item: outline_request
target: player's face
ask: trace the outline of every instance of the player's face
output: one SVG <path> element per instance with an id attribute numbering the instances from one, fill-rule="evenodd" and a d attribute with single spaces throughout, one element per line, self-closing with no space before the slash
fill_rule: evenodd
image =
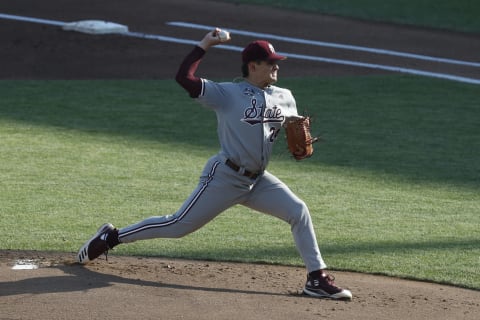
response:
<path id="1" fill-rule="evenodd" d="M 259 70 L 261 75 L 263 75 L 265 82 L 268 82 L 268 84 L 272 84 L 276 82 L 277 82 L 277 77 L 278 77 L 277 73 L 279 69 L 279 67 L 276 61 L 261 61 L 259 64 Z"/>
<path id="2" fill-rule="evenodd" d="M 277 80 L 277 72 L 279 68 L 278 64 L 274 61 L 259 61 L 255 62 L 251 62 L 249 65 L 249 74 L 247 78 L 250 82 L 259 87 L 264 88 L 276 82 Z"/>

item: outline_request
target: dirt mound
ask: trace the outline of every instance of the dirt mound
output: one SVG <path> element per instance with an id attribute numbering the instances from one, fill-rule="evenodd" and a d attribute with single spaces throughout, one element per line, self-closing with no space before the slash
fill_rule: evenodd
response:
<path id="1" fill-rule="evenodd" d="M 110 256 L 108 261 L 101 259 L 85 266 L 74 263 L 74 254 L 12 251 L 0 251 L 0 291 L 3 319 L 91 319 L 99 317 L 103 319 L 239 319 L 399 319 L 477 319 L 480 309 L 480 292 L 428 283 L 355 273 L 333 272 L 339 284 L 352 290 L 355 298 L 351 301 L 338 301 L 306 297 L 301 294 L 301 289 L 304 284 L 305 272 L 303 268 L 254 264 L 247 264 L 131 257 Z M 14 270 L 13 266 L 24 267 L 26 265 L 38 265 L 38 269 Z"/>

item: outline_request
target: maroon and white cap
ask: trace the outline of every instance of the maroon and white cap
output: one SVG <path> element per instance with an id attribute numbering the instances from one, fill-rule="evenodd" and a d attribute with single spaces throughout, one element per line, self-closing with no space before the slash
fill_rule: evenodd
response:
<path id="1" fill-rule="evenodd" d="M 243 63 L 247 63 L 253 61 L 272 61 L 285 60 L 287 57 L 277 54 L 272 44 L 267 41 L 263 40 L 259 40 L 249 43 L 242 52 L 242 59 Z"/>

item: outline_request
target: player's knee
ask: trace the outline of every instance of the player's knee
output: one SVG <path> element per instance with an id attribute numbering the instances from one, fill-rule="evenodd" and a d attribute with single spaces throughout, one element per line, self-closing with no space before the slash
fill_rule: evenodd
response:
<path id="1" fill-rule="evenodd" d="M 302 201 L 297 201 L 294 206 L 292 206 L 290 213 L 290 217 L 289 222 L 291 225 L 298 224 L 298 223 L 305 224 L 309 223 L 310 219 L 310 215 L 309 210 L 306 204 Z"/>

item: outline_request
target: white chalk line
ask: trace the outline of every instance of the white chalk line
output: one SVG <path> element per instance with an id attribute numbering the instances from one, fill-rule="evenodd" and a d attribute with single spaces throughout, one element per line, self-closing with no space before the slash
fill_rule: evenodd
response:
<path id="1" fill-rule="evenodd" d="M 60 21 L 52 20 L 29 17 L 14 15 L 0 13 L 0 18 L 4 19 L 21 21 L 35 23 L 51 25 L 59 26 L 63 26 L 67 23 Z"/>
<path id="2" fill-rule="evenodd" d="M 440 73 L 431 72 L 414 69 L 392 66 L 359 62 L 357 61 L 353 61 L 314 56 L 290 53 L 286 52 L 279 52 L 277 53 L 289 57 L 290 58 L 313 61 L 336 64 L 380 70 L 428 77 L 443 79 L 465 83 L 480 85 L 480 79 L 471 78 Z M 178 43 L 194 45 L 198 44 L 198 40 L 190 40 L 174 38 L 134 32 L 128 32 L 127 35 L 140 38 L 153 39 Z M 228 45 L 217 45 L 215 48 L 239 52 L 243 51 L 243 47 Z"/>
<path id="3" fill-rule="evenodd" d="M 311 40 L 282 36 L 266 33 L 261 33 L 237 29 L 224 28 L 233 34 L 235 34 L 260 38 L 276 40 L 293 43 L 312 45 L 315 46 L 328 47 L 347 50 L 367 52 L 376 54 L 387 55 L 430 61 L 450 64 L 465 65 L 465 66 L 480 67 L 480 62 L 474 62 L 430 56 L 396 51 L 374 48 L 328 42 Z M 173 21 L 175 22 L 167 22 L 167 25 L 196 29 L 207 30 L 214 30 L 214 26 L 205 25 L 183 22 Z"/>
<path id="4" fill-rule="evenodd" d="M 414 69 L 368 63 L 315 56 L 306 55 L 283 52 L 278 53 L 290 58 L 313 61 L 344 65 L 388 71 L 436 78 L 443 79 L 465 83 L 480 85 L 480 79 L 471 78 L 440 73 L 431 72 Z M 198 40 L 180 39 L 181 38 L 142 33 L 141 32 L 130 32 L 121 33 L 121 35 L 139 38 L 155 40 L 167 42 L 194 45 L 198 44 Z M 67 24 L 66 22 L 13 15 L 0 13 L 0 18 L 35 23 L 59 26 L 63 26 Z M 216 48 L 233 51 L 241 52 L 244 48 L 238 46 L 228 45 L 218 45 Z"/>

